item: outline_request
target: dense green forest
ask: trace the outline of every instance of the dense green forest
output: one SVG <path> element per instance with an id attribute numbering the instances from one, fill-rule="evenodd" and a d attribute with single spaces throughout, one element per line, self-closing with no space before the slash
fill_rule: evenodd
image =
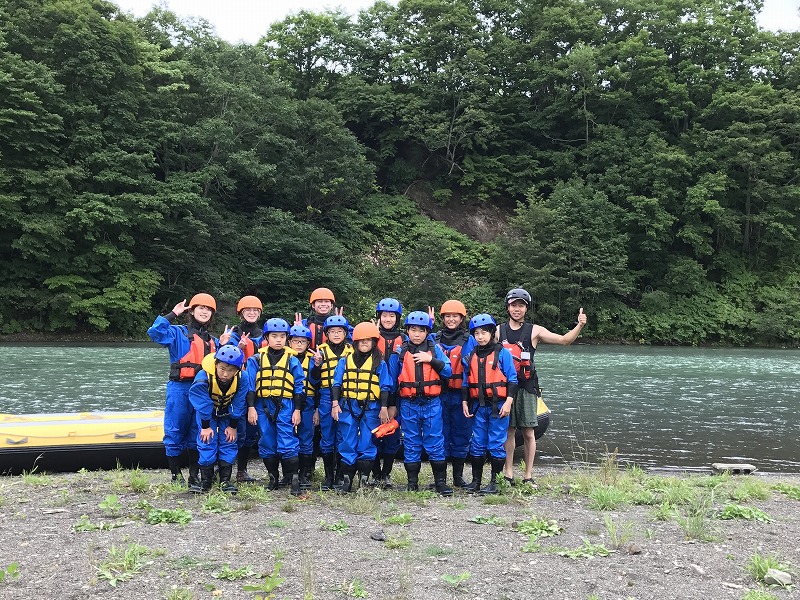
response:
<path id="1" fill-rule="evenodd" d="M 395 295 L 411 310 L 460 297 L 471 311 L 503 312 L 502 294 L 519 284 L 533 292 L 535 319 L 557 333 L 572 325 L 581 306 L 591 317 L 583 337 L 665 343 L 800 344 L 800 34 L 760 30 L 755 19 L 759 0 L 401 0 L 395 6 L 380 1 L 358 15 L 301 12 L 273 25 L 256 45 L 225 43 L 205 22 L 183 22 L 162 8 L 136 20 L 105 0 L 0 0 L 0 278 L 0 333 L 93 332 L 140 337 L 155 315 L 197 291 L 211 292 L 225 308 L 216 323 L 233 322 L 232 308 L 243 293 L 261 296 L 271 317 L 307 309 L 308 291 L 319 285 L 333 288 L 351 319 L 368 318 L 378 298 Z"/>

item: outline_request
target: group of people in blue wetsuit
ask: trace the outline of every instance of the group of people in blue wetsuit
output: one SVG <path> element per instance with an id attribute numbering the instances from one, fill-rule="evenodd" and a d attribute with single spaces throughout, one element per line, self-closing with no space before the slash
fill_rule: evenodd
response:
<path id="1" fill-rule="evenodd" d="M 562 336 L 524 320 L 532 298 L 526 290 L 515 287 L 505 296 L 509 321 L 498 326 L 493 316 L 483 312 L 469 319 L 463 302 L 448 299 L 440 308 L 441 327 L 434 332 L 435 310 L 413 311 L 404 318 L 401 303 L 392 297 L 378 301 L 374 320 L 351 325 L 336 304 L 332 290 L 317 287 L 310 296 L 311 314 L 307 319 L 296 313 L 293 325 L 281 318 L 268 318 L 261 327 L 262 302 L 255 296 L 241 297 L 236 308 L 242 322 L 214 338 L 207 330 L 218 305 L 210 294 L 199 293 L 156 318 L 147 335 L 170 351 L 170 370 L 164 415 L 164 444 L 173 481 L 184 483 L 181 467 L 189 460 L 188 490 L 201 493 L 212 489 L 217 472 L 222 491 L 236 493 L 233 466 L 237 465 L 236 483 L 256 481 L 246 472 L 251 449 L 255 447 L 266 468 L 268 490 L 287 485 L 294 496 L 311 487 L 318 455 L 325 467 L 320 489 L 350 492 L 356 483 L 392 488 L 392 466 L 402 446 L 408 491 L 418 490 L 423 451 L 427 454 L 434 480 L 432 487 L 446 497 L 454 492 L 447 482 L 447 460 L 452 464 L 452 486 L 484 494 L 495 493 L 499 474 L 514 484 L 513 454 L 517 427 L 522 430 L 525 447 L 524 481 L 532 483 L 539 388 L 533 358 L 538 343 L 572 344 L 587 321 L 582 308 L 575 327 Z M 483 486 L 483 473 L 487 455 L 491 465 L 491 478 Z M 472 482 L 466 483 L 462 472 L 468 460 L 472 469 Z M 187 324 L 174 324 L 184 313 L 188 316 Z"/>

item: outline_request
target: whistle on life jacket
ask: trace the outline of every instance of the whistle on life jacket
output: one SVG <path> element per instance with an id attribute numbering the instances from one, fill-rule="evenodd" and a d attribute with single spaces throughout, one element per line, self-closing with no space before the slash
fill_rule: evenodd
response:
<path id="1" fill-rule="evenodd" d="M 531 353 L 523 350 L 520 352 L 519 363 L 519 373 L 520 377 L 526 379 L 530 379 L 532 375 L 532 364 L 531 357 Z"/>

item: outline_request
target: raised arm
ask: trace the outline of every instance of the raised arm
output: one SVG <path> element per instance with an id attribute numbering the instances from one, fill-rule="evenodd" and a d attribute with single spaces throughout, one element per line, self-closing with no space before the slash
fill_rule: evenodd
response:
<path id="1" fill-rule="evenodd" d="M 579 335 L 588 319 L 581 306 L 579 312 L 577 325 L 572 329 L 563 335 L 556 334 L 539 325 L 534 325 L 531 334 L 531 345 L 535 348 L 538 342 L 553 344 L 568 345 L 572 344 Z"/>

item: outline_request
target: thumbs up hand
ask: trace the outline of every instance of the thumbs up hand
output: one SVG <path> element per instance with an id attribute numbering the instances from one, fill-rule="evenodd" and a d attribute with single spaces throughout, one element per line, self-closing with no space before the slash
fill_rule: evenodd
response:
<path id="1" fill-rule="evenodd" d="M 584 312 L 582 306 L 579 310 L 578 319 L 578 323 L 581 327 L 585 325 L 587 321 L 587 316 Z"/>

